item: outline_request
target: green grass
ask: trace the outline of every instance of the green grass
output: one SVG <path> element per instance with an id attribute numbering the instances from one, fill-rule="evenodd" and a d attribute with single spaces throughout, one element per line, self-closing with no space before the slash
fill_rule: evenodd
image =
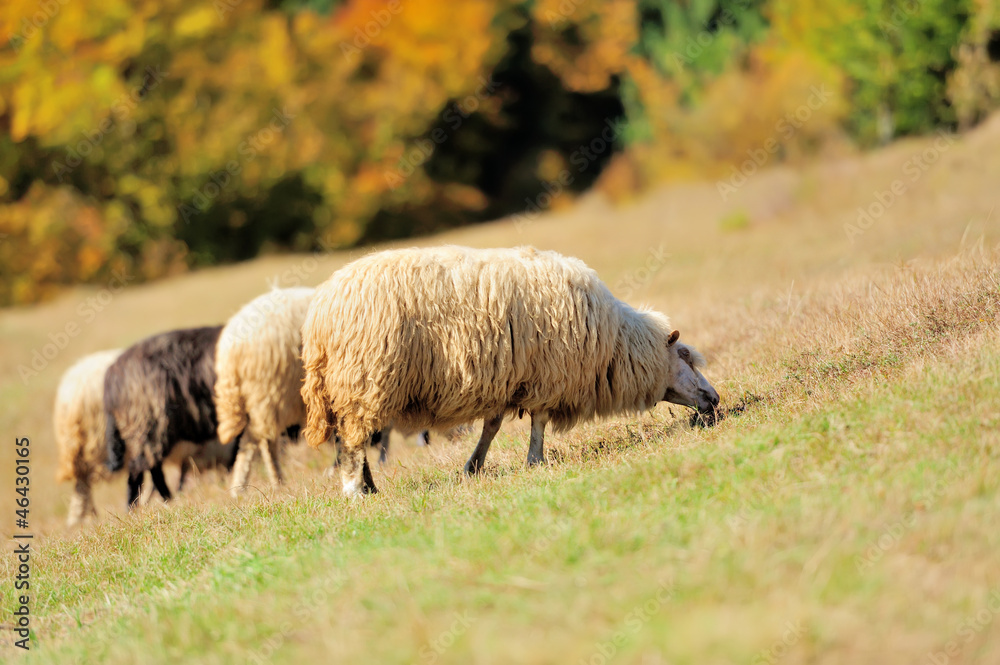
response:
<path id="1" fill-rule="evenodd" d="M 861 380 L 834 401 L 793 413 L 761 403 L 709 430 L 683 429 L 667 437 L 624 437 L 620 445 L 530 471 L 494 461 L 486 478 L 465 482 L 455 468 L 433 467 L 415 473 L 379 476 L 381 494 L 360 502 L 347 502 L 320 482 L 285 497 L 232 504 L 177 505 L 103 523 L 71 539 L 52 539 L 35 559 L 37 649 L 26 662 L 177 663 L 274 662 L 611 662 L 673 663 L 774 662 L 926 662 L 926 654 L 958 639 L 963 650 L 948 662 L 997 662 L 1000 630 L 991 620 L 967 642 L 959 623 L 987 607 L 987 596 L 1000 585 L 1000 348 L 983 334 L 970 350 L 903 367 L 892 379 Z M 524 449 L 524 441 L 503 439 L 500 447 Z M 4 608 L 12 603 L 5 583 Z"/>

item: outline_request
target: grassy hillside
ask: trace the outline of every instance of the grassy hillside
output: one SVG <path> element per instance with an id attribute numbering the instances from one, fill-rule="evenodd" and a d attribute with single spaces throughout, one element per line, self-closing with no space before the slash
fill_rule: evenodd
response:
<path id="1" fill-rule="evenodd" d="M 135 515 L 125 515 L 120 481 L 97 494 L 101 523 L 74 533 L 61 529 L 69 488 L 57 488 L 49 410 L 59 374 L 80 354 L 133 341 L 161 329 L 221 321 L 272 282 L 316 284 L 351 256 L 275 257 L 120 291 L 88 323 L 81 312 L 95 292 L 74 291 L 53 304 L 0 314 L 0 430 L 33 438 L 33 518 L 40 548 L 34 562 L 36 647 L 28 661 L 74 662 L 207 662 L 450 662 L 835 663 L 993 662 L 1000 658 L 1000 631 L 989 596 L 1000 588 L 998 406 L 1000 275 L 994 174 L 1000 172 L 1000 121 L 937 149 L 932 138 L 802 169 L 761 172 L 724 202 L 713 183 L 678 186 L 617 209 L 593 198 L 572 211 L 526 223 L 502 222 L 426 240 L 483 246 L 531 244 L 582 257 L 626 300 L 651 304 L 670 314 L 683 339 L 704 351 L 728 416 L 712 429 L 691 428 L 684 410 L 663 405 L 641 419 L 590 424 L 550 439 L 549 465 L 525 471 L 526 434 L 522 422 L 505 423 L 482 479 L 466 480 L 458 472 L 472 445 L 468 438 L 415 449 L 395 440 L 392 463 L 375 471 L 379 495 L 350 504 L 323 472 L 332 452 L 293 449 L 289 487 L 231 501 L 222 480 L 210 475 L 168 507 L 156 501 Z M 37 375 L 22 383 L 17 368 L 69 321 L 81 330 Z M 844 229 L 899 179 L 908 186 L 859 237 Z M 911 165 L 934 148 L 939 154 L 914 181 Z M 0 588 L 3 612 L 12 606 L 12 586 Z M 11 470 L 9 446 L 2 448 L 0 467 Z M 3 580 L 14 570 L 11 557 L 2 558 Z M 13 501 L 0 522 L 9 533 Z"/>

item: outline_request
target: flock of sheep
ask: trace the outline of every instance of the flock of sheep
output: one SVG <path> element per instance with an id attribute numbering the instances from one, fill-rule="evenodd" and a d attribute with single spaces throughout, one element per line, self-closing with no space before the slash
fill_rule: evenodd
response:
<path id="1" fill-rule="evenodd" d="M 527 464 L 543 462 L 544 429 L 550 421 L 558 431 L 590 418 L 645 411 L 664 400 L 713 415 L 720 397 L 699 371 L 705 361 L 694 349 L 680 342 L 662 313 L 638 310 L 614 298 L 595 273 L 579 260 L 531 248 L 479 250 L 457 247 L 379 251 L 346 265 L 317 288 L 276 289 L 249 302 L 222 326 L 169 331 L 143 340 L 124 350 L 104 351 L 83 357 L 64 374 L 57 392 L 53 421 L 60 452 L 59 479 L 76 483 L 67 521 L 72 525 L 94 513 L 91 484 L 127 468 L 129 508 L 137 502 L 147 470 L 157 492 L 167 501 L 171 495 L 161 468 L 167 462 L 180 464 L 182 488 L 188 468 L 220 463 L 231 470 L 230 488 L 236 495 L 246 486 L 252 462 L 258 450 L 273 485 L 282 483 L 281 454 L 284 443 L 302 434 L 311 446 L 335 442 L 345 495 L 376 492 L 366 453 L 367 446 L 381 440 L 384 461 L 389 427 L 412 431 L 453 428 L 482 418 L 482 434 L 464 470 L 477 474 L 505 415 L 529 413 L 532 422 Z"/>

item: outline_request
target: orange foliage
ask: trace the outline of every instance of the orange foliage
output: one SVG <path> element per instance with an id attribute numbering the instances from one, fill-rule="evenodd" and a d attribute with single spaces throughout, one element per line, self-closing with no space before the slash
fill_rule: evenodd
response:
<path id="1" fill-rule="evenodd" d="M 493 22 L 504 4 L 483 0 L 451 4 L 428 0 L 356 0 L 330 16 L 265 10 L 261 0 L 73 0 L 33 23 L 38 0 L 17 0 L 0 7 L 0 42 L 16 46 L 0 52 L 0 121 L 9 126 L 10 150 L 33 151 L 39 165 L 32 194 L 0 193 L 0 230 L 19 259 L 0 270 L 19 285 L 0 289 L 0 302 L 31 300 L 49 293 L 47 284 L 93 278 L 117 246 L 160 242 L 153 253 L 132 252 L 132 266 L 145 273 L 171 269 L 184 253 L 183 244 L 168 241 L 180 229 L 194 229 L 212 208 L 259 197 L 284 179 L 298 176 L 321 197 L 313 219 L 323 240 L 346 245 L 359 238 L 368 219 L 389 202 L 424 197 L 439 188 L 419 170 L 394 189 L 388 180 L 413 137 L 422 134 L 448 100 L 475 88 L 502 53 L 505 30 Z M 57 270 L 54 257 L 74 253 L 46 220 L 57 207 L 68 228 L 87 227 L 72 267 Z M 0 159 L 0 184 L 23 178 L 22 166 Z M 31 222 L 37 244 L 15 228 Z"/>
<path id="2" fill-rule="evenodd" d="M 591 92 L 609 88 L 611 76 L 621 73 L 626 67 L 629 55 L 638 38 L 638 20 L 635 1 L 627 0 L 542 0 L 534 5 L 532 14 L 536 27 L 532 54 L 535 61 L 545 65 L 560 77 L 567 88 L 580 92 Z M 575 30 L 575 38 L 571 44 L 564 30 L 571 24 Z"/>

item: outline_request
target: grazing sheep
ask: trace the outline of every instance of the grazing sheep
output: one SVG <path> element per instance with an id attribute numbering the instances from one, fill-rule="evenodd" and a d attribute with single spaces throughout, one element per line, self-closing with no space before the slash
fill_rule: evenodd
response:
<path id="1" fill-rule="evenodd" d="M 120 349 L 94 353 L 80 359 L 64 373 L 58 388 L 54 408 L 54 426 L 60 461 L 57 481 L 74 481 L 74 493 L 70 503 L 67 519 L 68 526 L 73 526 L 89 516 L 97 516 L 92 496 L 93 483 L 110 479 L 107 467 L 106 416 L 104 410 L 104 381 L 106 370 L 121 353 Z M 203 449 L 175 450 L 171 460 L 180 464 L 180 480 L 178 491 L 182 488 L 189 468 L 231 464 L 231 454 L 227 451 L 207 447 Z"/>
<path id="2" fill-rule="evenodd" d="M 282 483 L 280 460 L 282 434 L 296 435 L 305 418 L 305 407 L 300 393 L 303 374 L 301 355 L 301 328 L 314 290 L 310 288 L 275 289 L 251 301 L 230 318 L 220 334 L 216 355 L 216 403 L 219 439 L 224 445 L 240 437 L 239 449 L 231 482 L 231 491 L 236 495 L 245 489 L 255 451 L 259 448 L 272 485 Z"/>
<path id="3" fill-rule="evenodd" d="M 59 455 L 58 481 L 74 481 L 74 491 L 67 518 L 68 526 L 73 526 L 89 515 L 96 515 L 92 497 L 92 484 L 107 477 L 105 466 L 107 455 L 103 398 L 105 372 L 120 354 L 121 349 L 93 353 L 81 358 L 62 375 L 57 391 L 53 414 L 55 434 Z"/>
<path id="4" fill-rule="evenodd" d="M 378 252 L 343 267 L 317 289 L 303 327 L 304 399 L 307 409 L 306 440 L 314 447 L 327 440 L 334 426 L 343 441 L 344 461 L 341 466 L 344 492 L 349 495 L 375 491 L 363 446 L 373 433 L 390 424 L 412 430 L 433 426 L 445 428 L 484 418 L 483 433 L 465 468 L 469 474 L 478 472 L 505 414 L 528 411 L 532 422 L 528 464 L 542 463 L 544 424 L 563 430 L 584 419 L 648 410 L 663 400 L 713 413 L 719 396 L 698 370 L 704 360 L 691 348 L 677 342 L 678 336 L 661 313 L 637 310 L 614 298 L 595 272 L 578 260 L 530 248 L 481 250 L 456 247 Z"/>
<path id="5" fill-rule="evenodd" d="M 177 443 L 184 442 L 202 446 L 216 437 L 217 424 L 214 401 L 215 372 L 214 367 L 215 350 L 222 326 L 168 331 L 143 340 L 124 351 L 106 371 L 104 385 L 104 409 L 107 422 L 107 466 L 110 471 L 118 471 L 128 462 L 128 505 L 131 510 L 139 496 L 144 472 L 148 470 L 155 488 L 166 501 L 172 496 L 163 476 L 162 464 Z"/>

